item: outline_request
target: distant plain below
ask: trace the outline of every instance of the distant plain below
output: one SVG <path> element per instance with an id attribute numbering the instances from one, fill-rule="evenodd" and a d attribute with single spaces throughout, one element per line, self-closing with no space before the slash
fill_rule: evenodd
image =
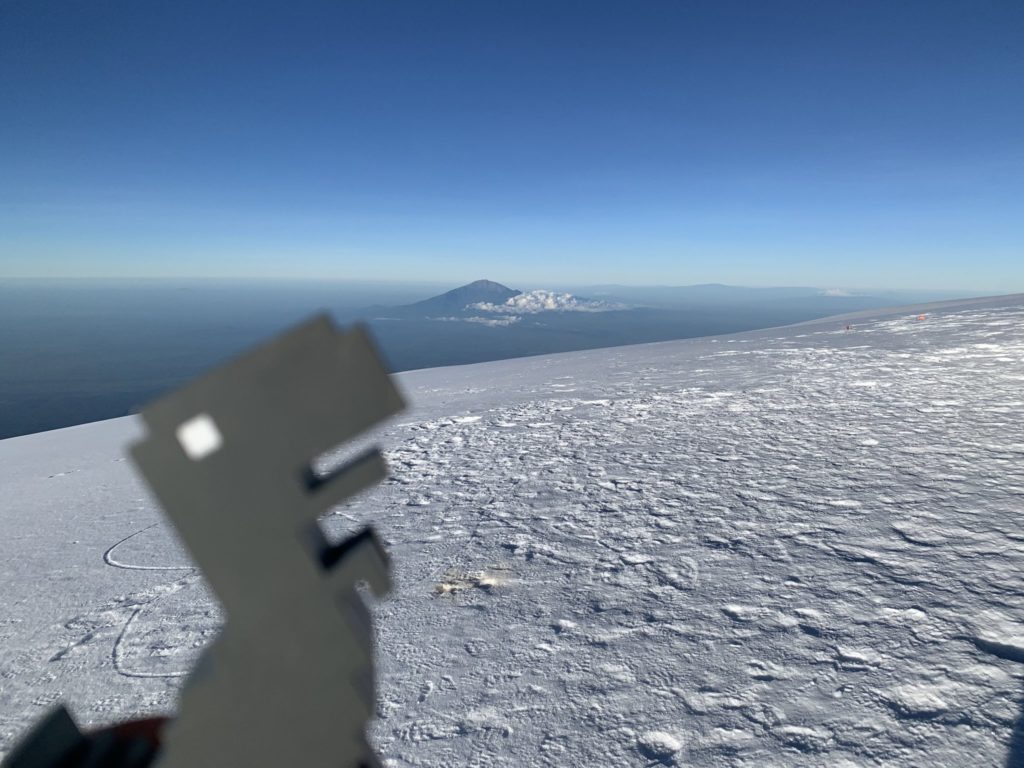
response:
<path id="1" fill-rule="evenodd" d="M 717 285 L 673 287 L 590 286 L 553 286 L 559 297 L 580 298 L 582 307 L 537 311 L 504 310 L 500 303 L 488 311 L 459 306 L 455 312 L 439 311 L 455 302 L 487 301 L 496 284 L 482 281 L 465 286 L 444 299 L 451 285 L 359 282 L 296 282 L 180 280 L 9 280 L 0 281 L 0 439 L 122 416 L 266 338 L 316 312 L 327 311 L 340 323 L 367 322 L 392 372 L 594 348 L 732 333 L 781 325 L 865 309 L 960 297 L 956 292 L 871 291 L 848 294 L 812 288 L 745 288 Z"/>

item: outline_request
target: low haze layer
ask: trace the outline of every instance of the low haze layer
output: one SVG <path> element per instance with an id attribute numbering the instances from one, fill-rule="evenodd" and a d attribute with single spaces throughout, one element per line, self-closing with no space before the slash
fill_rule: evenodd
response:
<path id="1" fill-rule="evenodd" d="M 749 289 L 721 286 L 648 289 L 617 286 L 553 290 L 519 289 L 484 280 L 450 290 L 433 284 L 273 281 L 167 281 L 9 280 L 0 283 L 0 439 L 121 416 L 316 311 L 330 311 L 340 322 L 369 322 L 392 372 L 531 355 L 731 332 L 784 324 L 856 309 L 943 298 L 943 294 L 867 293 L 854 296 L 822 296 L 819 288 Z M 479 303 L 494 309 L 468 308 Z"/>

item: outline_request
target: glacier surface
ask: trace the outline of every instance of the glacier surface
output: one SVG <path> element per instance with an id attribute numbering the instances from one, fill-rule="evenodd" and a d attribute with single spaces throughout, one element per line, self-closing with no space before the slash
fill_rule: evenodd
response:
<path id="1" fill-rule="evenodd" d="M 746 334 L 571 353 L 407 373 L 397 377 L 414 407 L 372 437 L 390 461 L 389 481 L 332 513 L 323 524 L 334 538 L 372 521 L 390 548 L 395 576 L 395 594 L 376 606 L 380 702 L 371 735 L 387 766 L 532 766 L 1011 765 L 1024 760 L 1020 715 L 1024 678 L 1024 296 L 927 309 L 821 321 Z M 125 418 L 0 442 L 0 752 L 60 698 L 83 725 L 172 709 L 178 686 L 221 620 L 218 608 L 124 456 L 141 425 Z"/>

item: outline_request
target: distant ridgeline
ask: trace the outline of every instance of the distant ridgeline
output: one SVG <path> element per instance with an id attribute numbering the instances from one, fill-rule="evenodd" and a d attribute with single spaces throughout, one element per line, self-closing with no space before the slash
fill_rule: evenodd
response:
<path id="1" fill-rule="evenodd" d="M 367 322 L 393 372 L 541 354 L 728 333 L 786 324 L 855 310 L 910 303 L 937 297 L 898 295 L 851 296 L 810 288 L 751 289 L 717 285 L 670 287 L 601 286 L 576 293 L 547 290 L 520 291 L 490 280 L 479 280 L 426 299 L 409 301 L 423 294 L 423 286 L 402 286 L 203 281 L 0 281 L 0 439 L 121 416 L 289 326 L 328 308 L 340 323 Z"/>

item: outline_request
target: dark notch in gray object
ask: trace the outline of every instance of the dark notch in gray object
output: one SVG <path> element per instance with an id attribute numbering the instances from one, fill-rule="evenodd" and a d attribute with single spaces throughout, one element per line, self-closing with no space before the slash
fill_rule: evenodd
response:
<path id="1" fill-rule="evenodd" d="M 385 477 L 385 464 L 379 452 L 373 449 L 322 477 L 313 470 L 313 460 L 405 407 L 363 327 L 340 333 L 327 315 L 320 315 L 143 409 L 148 435 L 131 449 L 132 457 L 222 604 L 227 618 L 220 634 L 203 653 L 181 693 L 178 714 L 164 730 L 159 755 L 132 753 L 94 764 L 114 768 L 273 768 L 297 763 L 306 768 L 379 767 L 364 732 L 376 701 L 371 619 L 355 584 L 365 581 L 378 598 L 390 590 L 388 558 L 371 528 L 337 545 L 329 544 L 317 520 L 332 507 Z M 104 733 L 83 738 L 67 712 L 60 706 L 30 732 L 4 763 L 4 768 L 61 768 L 84 765 L 74 757 L 104 743 Z"/>

